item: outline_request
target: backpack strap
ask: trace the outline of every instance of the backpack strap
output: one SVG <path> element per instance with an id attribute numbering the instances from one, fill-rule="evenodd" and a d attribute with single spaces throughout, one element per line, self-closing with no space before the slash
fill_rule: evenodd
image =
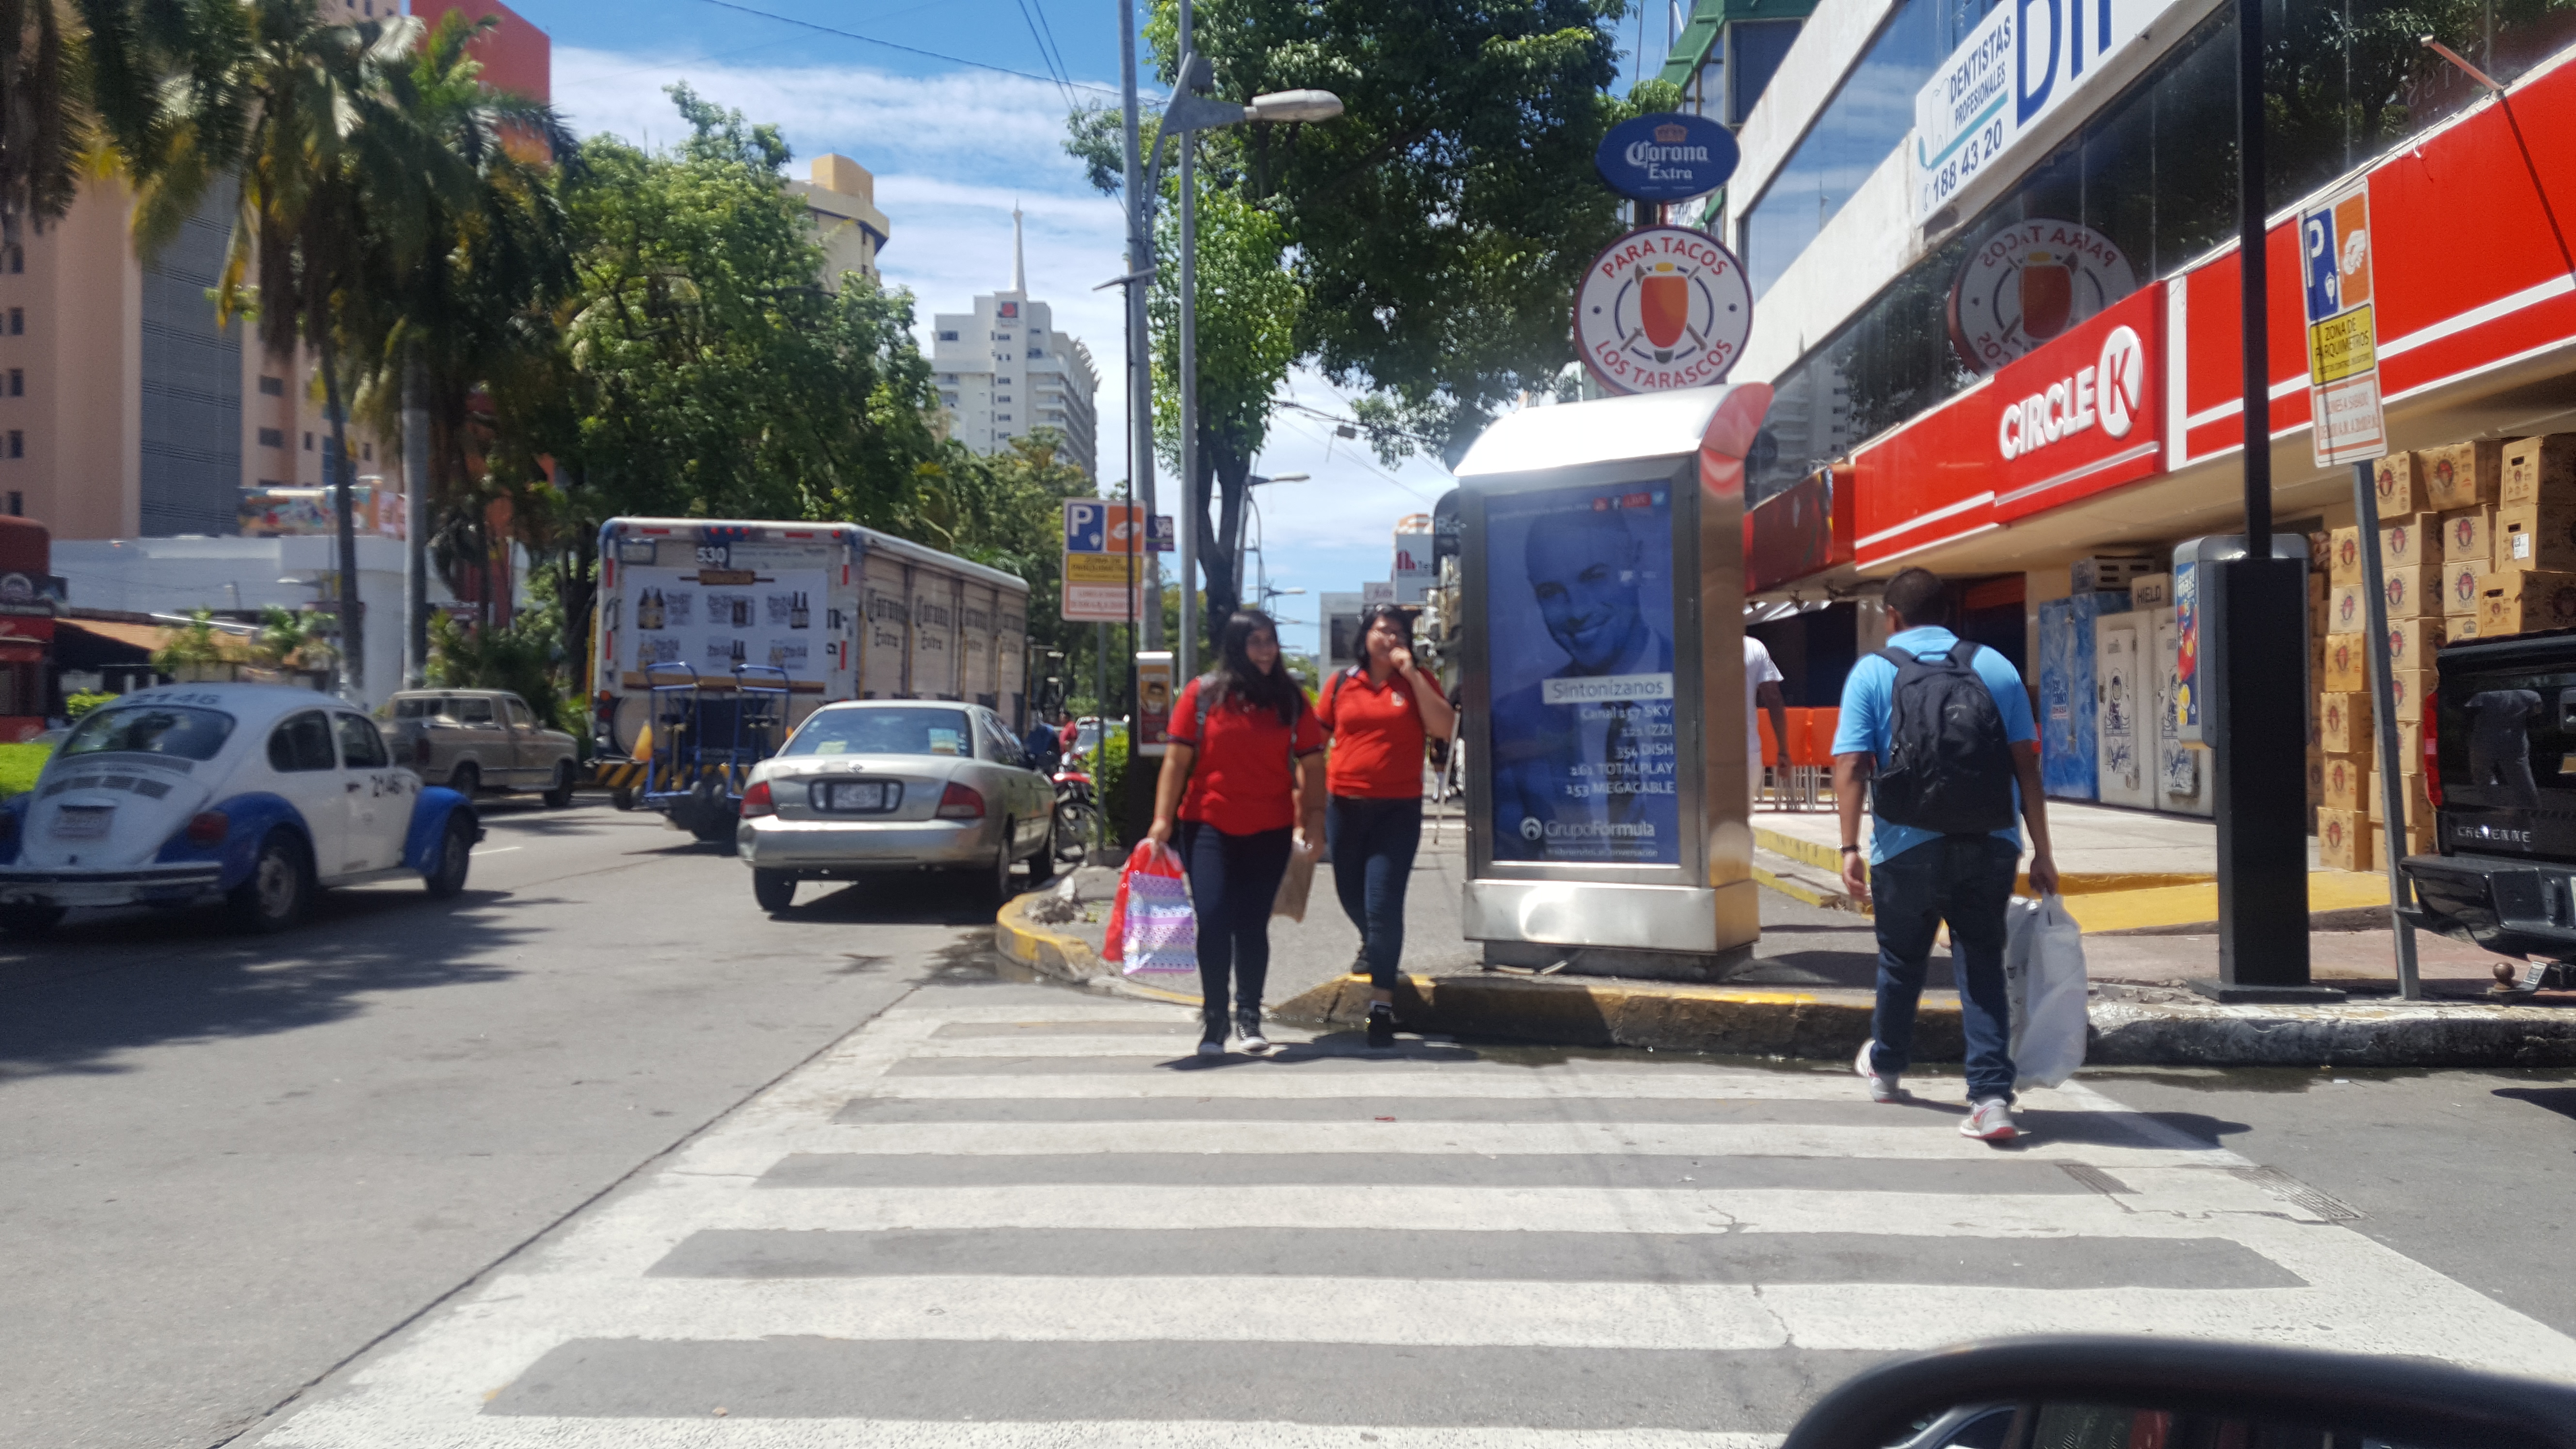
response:
<path id="1" fill-rule="evenodd" d="M 1952 646 L 1940 654 L 1952 663 L 1973 669 L 1975 657 L 1980 647 L 1975 642 L 1958 637 Z M 1925 656 L 1913 654 L 1890 645 L 1874 651 L 1875 655 L 1885 659 L 1901 671 L 1909 665 L 1919 665 L 1925 663 Z"/>

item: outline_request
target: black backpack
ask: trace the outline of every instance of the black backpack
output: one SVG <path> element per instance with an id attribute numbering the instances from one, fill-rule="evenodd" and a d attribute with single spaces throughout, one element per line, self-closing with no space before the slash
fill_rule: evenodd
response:
<path id="1" fill-rule="evenodd" d="M 1945 655 L 1915 656 L 1890 646 L 1877 652 L 1898 670 L 1890 695 L 1888 762 L 1873 784 L 1873 812 L 1884 821 L 1943 834 L 1985 834 L 2013 826 L 2015 769 L 2000 712 L 1989 689 L 1973 666 L 1978 645 L 1961 639 Z"/>

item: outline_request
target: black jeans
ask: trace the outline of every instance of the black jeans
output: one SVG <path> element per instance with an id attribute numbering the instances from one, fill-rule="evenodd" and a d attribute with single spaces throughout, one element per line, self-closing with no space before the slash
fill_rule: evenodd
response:
<path id="1" fill-rule="evenodd" d="M 1392 990 L 1396 982 L 1403 944 L 1406 893 L 1421 834 L 1421 799 L 1375 799 L 1334 795 L 1328 801 L 1327 837 L 1337 896 L 1347 916 L 1360 931 L 1373 987 Z"/>
<path id="2" fill-rule="evenodd" d="M 1202 983 L 1206 1040 L 1222 1040 L 1228 1027 L 1229 986 L 1243 1011 L 1259 1012 L 1269 959 L 1268 922 L 1294 841 L 1291 827 L 1238 836 L 1200 822 L 1184 820 L 1177 823 L 1179 853 L 1188 878 L 1197 925 L 1197 956 Z"/>
<path id="3" fill-rule="evenodd" d="M 1969 1100 L 2011 1099 L 2016 1072 L 2009 1055 L 2010 1003 L 2003 966 L 2007 906 L 2017 874 L 2019 854 L 2015 845 L 1991 836 L 1951 835 L 1925 841 L 1871 868 L 1871 892 L 1879 951 L 1876 1008 L 1873 1020 L 1874 1064 L 1881 1073 L 1899 1073 L 1909 1062 L 1917 1007 L 1938 925 L 1945 919 L 1950 927 L 1952 968 L 1961 999 Z"/>

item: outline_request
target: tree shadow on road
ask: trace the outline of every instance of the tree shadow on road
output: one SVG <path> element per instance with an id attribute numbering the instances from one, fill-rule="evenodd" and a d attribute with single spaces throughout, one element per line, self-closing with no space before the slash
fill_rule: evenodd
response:
<path id="1" fill-rule="evenodd" d="M 289 1032 L 358 1015 L 370 993 L 501 982 L 520 973 L 490 961 L 537 932 L 503 924 L 505 912 L 552 903 L 549 899 L 470 889 L 449 902 L 433 901 L 416 891 L 325 891 L 305 924 L 274 937 L 230 934 L 214 910 L 83 912 L 45 941 L 0 949 L 0 1088 L 14 1079 L 56 1074 L 123 1072 L 118 1054 L 148 1046 Z"/>

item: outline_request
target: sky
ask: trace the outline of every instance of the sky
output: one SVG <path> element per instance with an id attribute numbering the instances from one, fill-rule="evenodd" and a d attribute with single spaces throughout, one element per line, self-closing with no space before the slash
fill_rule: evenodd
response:
<path id="1" fill-rule="evenodd" d="M 1125 272 L 1119 204 L 1091 189 L 1061 144 L 1071 102 L 1116 102 L 1119 71 L 1117 0 L 749 0 L 749 8 L 707 0 L 510 0 L 514 8 L 553 38 L 553 100 L 579 134 L 607 132 L 650 145 L 672 141 L 682 128 L 663 88 L 683 80 L 707 98 L 779 127 L 798 158 L 790 170 L 801 178 L 811 157 L 837 151 L 871 170 L 892 235 L 879 260 L 888 284 L 912 291 L 925 353 L 934 312 L 968 310 L 974 295 L 1009 285 L 1012 207 L 1024 214 L 1030 295 L 1052 305 L 1056 327 L 1086 341 L 1101 377 L 1099 477 L 1112 485 L 1128 476 L 1119 292 L 1092 288 Z M 1274 601 L 1285 643 L 1296 649 L 1315 639 L 1316 595 L 1389 577 L 1394 526 L 1453 486 L 1436 460 L 1410 459 L 1391 469 L 1311 413 L 1281 410 L 1254 472 L 1311 476 L 1257 489 L 1261 572 L 1272 589 L 1305 590 Z M 1318 374 L 1296 372 L 1282 394 L 1328 415 L 1349 416 L 1349 397 Z M 1672 0 L 1646 0 L 1650 55 L 1662 54 Z M 1635 72 L 1638 19 L 1622 25 L 1622 89 Z M 1175 511 L 1167 475 L 1161 511 Z"/>

